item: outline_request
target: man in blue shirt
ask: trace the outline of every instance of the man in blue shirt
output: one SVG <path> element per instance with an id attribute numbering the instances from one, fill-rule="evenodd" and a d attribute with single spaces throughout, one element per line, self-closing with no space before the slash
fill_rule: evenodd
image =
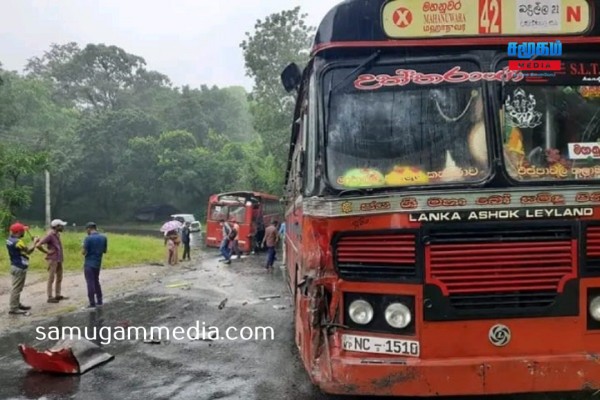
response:
<path id="1" fill-rule="evenodd" d="M 84 268 L 84 273 L 87 285 L 89 303 L 88 308 L 93 308 L 103 305 L 102 293 L 99 278 L 103 256 L 107 251 L 107 238 L 103 235 L 97 232 L 97 225 L 93 222 L 89 222 L 86 226 L 88 236 L 84 239 L 82 252 L 85 257 Z"/>

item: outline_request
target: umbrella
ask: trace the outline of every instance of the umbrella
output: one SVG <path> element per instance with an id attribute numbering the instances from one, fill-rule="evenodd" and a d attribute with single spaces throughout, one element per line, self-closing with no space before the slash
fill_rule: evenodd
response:
<path id="1" fill-rule="evenodd" d="M 162 232 L 169 232 L 175 230 L 177 230 L 183 227 L 183 225 L 180 221 L 174 220 L 170 221 L 169 221 L 164 224 L 163 225 L 160 230 Z"/>

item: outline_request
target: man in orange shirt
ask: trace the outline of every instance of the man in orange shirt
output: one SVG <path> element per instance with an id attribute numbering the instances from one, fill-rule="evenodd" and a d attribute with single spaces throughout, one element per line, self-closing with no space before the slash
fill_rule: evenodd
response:
<path id="1" fill-rule="evenodd" d="M 276 256 L 276 248 L 279 238 L 277 226 L 278 226 L 278 221 L 273 221 L 271 225 L 266 228 L 262 244 L 263 248 L 266 244 L 267 250 L 267 258 L 266 269 L 271 272 Z"/>

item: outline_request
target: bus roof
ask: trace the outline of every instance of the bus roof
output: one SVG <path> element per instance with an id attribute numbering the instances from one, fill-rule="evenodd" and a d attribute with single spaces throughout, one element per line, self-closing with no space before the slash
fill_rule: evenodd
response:
<path id="1" fill-rule="evenodd" d="M 220 201 L 225 198 L 231 198 L 227 200 L 231 202 L 233 198 L 241 198 L 248 199 L 253 197 L 255 198 L 269 200 L 274 200 L 278 201 L 280 197 L 273 195 L 259 192 L 249 191 L 237 191 L 235 192 L 227 192 L 214 195 L 210 198 L 211 202 L 216 202 Z"/>
<path id="2" fill-rule="evenodd" d="M 346 0 L 333 8 L 323 19 L 315 36 L 313 55 L 330 48 L 348 48 L 416 46 L 501 45 L 513 41 L 560 40 L 564 43 L 600 43 L 600 24 L 596 24 L 594 16 L 600 5 L 600 0 L 557 0 L 550 2 L 537 2 L 537 6 L 528 6 L 531 2 L 520 0 L 370 0 Z"/>

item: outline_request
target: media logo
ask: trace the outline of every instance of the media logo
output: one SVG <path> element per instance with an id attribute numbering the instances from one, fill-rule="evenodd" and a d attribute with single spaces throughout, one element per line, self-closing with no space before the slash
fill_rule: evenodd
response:
<path id="1" fill-rule="evenodd" d="M 509 42 L 507 50 L 508 57 L 516 57 L 520 60 L 509 60 L 509 70 L 528 71 L 561 71 L 561 60 L 543 60 L 533 59 L 536 57 L 558 57 L 562 55 L 562 43 L 558 40 L 554 42 L 524 42 L 520 43 L 514 42 Z"/>

